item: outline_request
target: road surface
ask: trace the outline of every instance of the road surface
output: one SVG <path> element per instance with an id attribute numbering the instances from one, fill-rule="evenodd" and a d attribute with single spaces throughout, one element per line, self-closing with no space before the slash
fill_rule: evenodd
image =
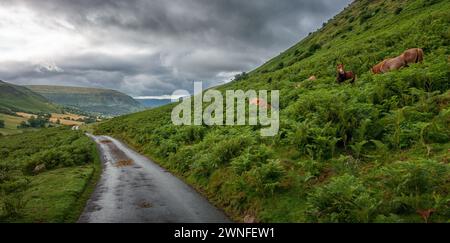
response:
<path id="1" fill-rule="evenodd" d="M 103 165 L 103 172 L 100 180 L 96 188 L 79 220 L 80 223 L 114 223 L 118 222 L 127 223 L 224 223 L 231 222 L 223 213 L 213 206 L 202 196 L 189 186 L 147 158 L 139 154 L 117 140 L 107 136 L 90 136 L 98 145 Z"/>

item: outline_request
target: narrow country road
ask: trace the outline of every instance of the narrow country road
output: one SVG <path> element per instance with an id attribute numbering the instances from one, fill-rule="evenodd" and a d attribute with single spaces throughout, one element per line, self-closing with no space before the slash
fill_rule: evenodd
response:
<path id="1" fill-rule="evenodd" d="M 213 206 L 202 196 L 189 186 L 147 158 L 139 154 L 117 140 L 107 136 L 90 136 L 98 145 L 102 159 L 103 171 L 101 178 L 96 188 L 79 220 L 80 223 L 114 223 L 118 222 L 131 223 L 142 223 L 146 222 L 153 223 L 222 223 L 231 222 L 223 213 Z"/>

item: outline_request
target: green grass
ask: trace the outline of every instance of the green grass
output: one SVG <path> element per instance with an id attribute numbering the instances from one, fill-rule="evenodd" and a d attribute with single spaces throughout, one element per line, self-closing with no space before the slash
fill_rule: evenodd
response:
<path id="1" fill-rule="evenodd" d="M 96 147 L 94 145 L 92 148 L 92 154 L 94 158 L 93 164 L 91 169 L 93 170 L 88 180 L 84 185 L 83 190 L 75 200 L 75 203 L 73 203 L 71 209 L 65 216 L 64 221 L 67 222 L 76 222 L 81 214 L 84 210 L 87 202 L 90 198 L 96 187 L 97 183 L 101 177 L 102 171 L 102 165 L 100 159 L 100 155 Z"/>
<path id="2" fill-rule="evenodd" d="M 25 121 L 28 119 L 20 117 L 2 114 L 0 112 L 0 120 L 2 120 L 5 122 L 5 126 L 4 128 L 0 128 L 0 134 L 5 135 L 9 135 L 21 133 L 22 131 L 17 128 L 17 126 L 19 126 L 21 122 Z"/>
<path id="3" fill-rule="evenodd" d="M 83 193 L 87 185 L 93 174 L 94 170 L 91 166 L 83 166 L 85 167 L 67 168 L 63 168 L 43 173 L 37 176 L 31 178 L 30 182 L 29 189 L 24 192 L 24 199 L 27 203 L 25 208 L 23 210 L 23 214 L 21 218 L 16 220 L 19 222 L 64 222 L 68 214 L 71 214 L 79 195 Z"/>
<path id="4" fill-rule="evenodd" d="M 30 133 L 19 134 L 0 138 L 2 160 L 0 164 L 0 222 L 75 222 L 84 208 L 86 202 L 92 193 L 101 171 L 101 166 L 95 144 L 90 139 L 80 132 L 74 131 L 64 128 L 49 128 Z M 33 171 L 36 165 L 46 164 L 46 169 L 39 171 Z"/>
<path id="5" fill-rule="evenodd" d="M 417 211 L 431 209 L 435 211 L 428 222 L 450 222 L 450 153 L 450 92 L 449 88 L 450 66 L 450 2 L 441 0 L 380 1 L 359 0 L 329 21 L 324 27 L 257 69 L 235 81 L 217 88 L 222 91 L 229 89 L 280 90 L 280 132 L 276 137 L 260 138 L 259 127 L 193 127 L 172 125 L 170 117 L 174 104 L 152 110 L 111 119 L 97 126 L 96 133 L 113 135 L 127 142 L 191 184 L 238 222 L 249 215 L 261 222 L 424 222 Z M 369 71 L 372 66 L 386 58 L 396 56 L 405 50 L 414 47 L 424 48 L 426 62 L 383 75 L 374 75 Z M 355 85 L 336 83 L 336 65 L 342 62 L 359 76 Z M 306 80 L 312 75 L 318 76 L 317 81 Z"/>

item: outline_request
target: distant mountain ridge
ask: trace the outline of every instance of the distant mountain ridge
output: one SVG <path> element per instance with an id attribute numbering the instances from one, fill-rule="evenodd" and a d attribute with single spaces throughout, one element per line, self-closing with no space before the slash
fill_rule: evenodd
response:
<path id="1" fill-rule="evenodd" d="M 140 103 L 131 97 L 116 90 L 92 88 L 61 86 L 41 85 L 28 85 L 27 88 L 45 97 L 55 103 L 64 106 L 73 107 L 86 112 L 109 116 L 116 116 L 134 112 L 141 110 L 143 107 Z"/>
<path id="2" fill-rule="evenodd" d="M 148 98 L 144 99 L 135 99 L 139 102 L 144 106 L 148 108 L 153 108 L 158 107 L 172 103 L 171 99 L 155 99 Z"/>
<path id="3" fill-rule="evenodd" d="M 35 113 L 42 112 L 48 113 L 60 111 L 60 108 L 53 104 L 48 99 L 41 95 L 23 86 L 16 85 L 5 82 L 0 80 L 0 113 L 7 113 L 18 112 L 18 111 Z"/>

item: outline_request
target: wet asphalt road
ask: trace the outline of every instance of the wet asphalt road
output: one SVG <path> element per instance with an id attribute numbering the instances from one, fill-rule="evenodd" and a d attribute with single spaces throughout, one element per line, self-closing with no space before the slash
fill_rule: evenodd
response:
<path id="1" fill-rule="evenodd" d="M 118 222 L 127 223 L 223 223 L 231 222 L 222 212 L 213 206 L 202 196 L 189 186 L 147 158 L 139 154 L 117 140 L 107 136 L 91 136 L 97 143 L 101 154 L 103 166 L 103 172 L 100 180 L 84 211 L 79 220 L 80 223 L 114 223 Z"/>

